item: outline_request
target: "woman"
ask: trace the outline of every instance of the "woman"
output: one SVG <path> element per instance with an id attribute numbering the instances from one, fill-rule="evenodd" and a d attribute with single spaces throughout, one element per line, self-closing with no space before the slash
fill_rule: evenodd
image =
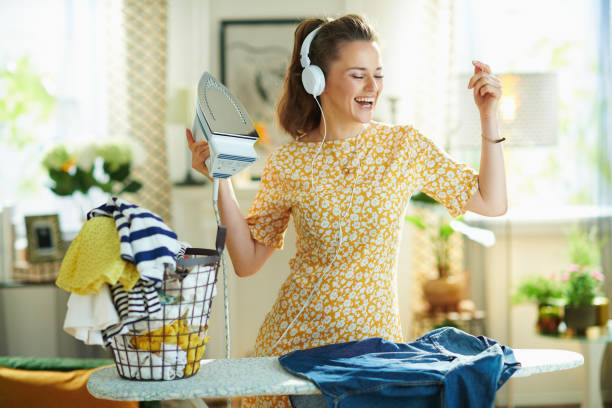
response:
<path id="1" fill-rule="evenodd" d="M 277 111 L 280 126 L 296 140 L 279 148 L 268 157 L 258 193 L 246 219 L 241 214 L 229 180 L 220 180 L 219 207 L 222 224 L 227 227 L 227 248 L 237 275 L 243 277 L 256 273 L 276 250 L 282 248 L 284 233 L 292 214 L 297 235 L 296 254 L 290 261 L 291 274 L 282 286 L 277 299 L 259 331 L 255 348 L 256 356 L 278 356 L 295 350 L 374 337 L 402 343 L 395 272 L 398 242 L 405 209 L 412 194 L 422 190 L 444 204 L 454 217 L 468 210 L 493 217 L 505 213 L 507 205 L 502 147 L 499 142 L 496 112 L 501 93 L 501 84 L 486 64 L 474 61 L 474 73 L 468 84 L 480 113 L 482 126 L 482 148 L 480 174 L 453 160 L 411 126 L 393 126 L 372 121 L 373 111 L 383 89 L 382 63 L 375 33 L 361 16 L 347 15 L 334 20 L 312 19 L 303 21 L 296 29 L 294 48 Z M 301 73 L 309 61 L 299 55 L 306 38 L 306 52 L 311 64 L 319 66 L 324 76 L 324 86 L 317 101 L 317 89 L 306 92 Z M 210 155 L 206 142 L 195 142 L 187 129 L 193 168 L 208 176 L 204 161 Z M 243 407 L 290 407 L 287 397 L 245 398 Z"/>

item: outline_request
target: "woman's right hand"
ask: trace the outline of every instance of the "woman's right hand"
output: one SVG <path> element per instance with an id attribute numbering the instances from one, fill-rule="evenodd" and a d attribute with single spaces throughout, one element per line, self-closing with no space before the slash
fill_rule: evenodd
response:
<path id="1" fill-rule="evenodd" d="M 192 168 L 205 176 L 212 181 L 212 179 L 207 168 L 205 164 L 205 160 L 210 156 L 210 150 L 207 141 L 205 140 L 198 142 L 195 141 L 191 132 L 187 127 L 186 132 L 188 146 L 192 153 Z"/>

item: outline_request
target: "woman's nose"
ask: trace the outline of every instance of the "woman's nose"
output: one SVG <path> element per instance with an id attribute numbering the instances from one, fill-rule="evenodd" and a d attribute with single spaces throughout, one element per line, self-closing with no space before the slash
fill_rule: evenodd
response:
<path id="1" fill-rule="evenodd" d="M 366 86 L 367 90 L 371 90 L 376 91 L 378 90 L 378 85 L 375 78 L 370 76 L 368 76 L 367 82 Z"/>

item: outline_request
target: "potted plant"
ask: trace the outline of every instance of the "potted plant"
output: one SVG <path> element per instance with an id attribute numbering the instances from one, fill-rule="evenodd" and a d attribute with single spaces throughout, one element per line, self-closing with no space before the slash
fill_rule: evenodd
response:
<path id="1" fill-rule="evenodd" d="M 55 145 L 44 156 L 42 163 L 53 183 L 49 188 L 58 196 L 69 196 L 80 201 L 81 210 L 84 214 L 92 207 L 91 203 L 86 203 L 88 195 L 91 189 L 96 188 L 109 195 L 115 196 L 125 193 L 137 193 L 143 185 L 131 177 L 131 171 L 133 159 L 133 149 L 128 143 L 112 140 L 108 140 L 100 143 L 90 143 L 75 147 L 62 144 Z"/>
<path id="2" fill-rule="evenodd" d="M 520 282 L 514 293 L 512 300 L 516 304 L 526 302 L 532 302 L 538 305 L 538 315 L 536 325 L 539 332 L 545 334 L 556 334 L 562 320 L 564 301 L 562 283 L 558 274 L 552 274 L 548 277 L 540 276 L 529 276 Z"/>
<path id="3" fill-rule="evenodd" d="M 588 266 L 581 266 L 576 264 L 572 264 L 567 268 L 562 279 L 565 284 L 565 296 L 566 300 L 565 311 L 565 320 L 567 327 L 576 330 L 577 334 L 584 334 L 587 327 L 598 325 L 598 305 L 594 304 L 597 296 L 601 295 L 600 288 L 605 277 L 598 270 Z"/>
<path id="4" fill-rule="evenodd" d="M 472 227 L 464 223 L 461 217 L 453 219 L 444 214 L 440 214 L 437 218 L 437 224 L 426 223 L 423 217 L 416 215 L 407 215 L 404 219 L 419 229 L 430 231 L 430 239 L 435 257 L 437 274 L 436 278 L 427 280 L 423 286 L 424 295 L 432 310 L 458 310 L 458 304 L 463 298 L 465 291 L 465 283 L 463 277 L 454 275 L 450 273 L 451 260 L 450 255 L 450 239 L 457 232 L 461 233 L 468 238 L 485 246 L 492 246 L 495 241 L 493 233 L 487 230 Z M 422 192 L 413 196 L 411 200 L 419 205 L 428 207 L 434 211 L 442 205 Z"/>
<path id="5" fill-rule="evenodd" d="M 577 334 L 584 334 L 587 327 L 602 324 L 598 320 L 599 306 L 595 303 L 596 298 L 602 297 L 601 287 L 605 277 L 600 271 L 600 251 L 603 243 L 596 238 L 596 229 L 592 228 L 589 232 L 575 229 L 569 234 L 569 249 L 571 264 L 565 270 L 562 277 L 564 296 L 566 301 L 565 308 L 565 321 L 568 328 L 575 330 Z M 597 302 L 607 307 L 607 302 Z M 607 315 L 607 311 L 601 314 Z"/>

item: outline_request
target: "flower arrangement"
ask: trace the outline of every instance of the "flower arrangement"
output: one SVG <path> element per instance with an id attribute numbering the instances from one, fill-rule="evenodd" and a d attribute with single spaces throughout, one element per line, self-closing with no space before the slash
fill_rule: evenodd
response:
<path id="1" fill-rule="evenodd" d="M 103 191 L 112 195 L 118 195 L 124 193 L 135 193 L 141 189 L 142 183 L 131 178 L 130 174 L 133 160 L 132 148 L 128 143 L 110 140 L 99 143 L 90 143 L 76 148 L 61 144 L 52 147 L 43 158 L 42 165 L 47 171 L 54 185 L 50 187 L 51 191 L 60 196 L 72 196 L 76 191 L 86 195 L 91 188 L 98 187 Z"/>
<path id="2" fill-rule="evenodd" d="M 600 290 L 605 276 L 600 271 L 600 251 L 603 243 L 595 237 L 597 232 L 594 227 L 588 231 L 580 230 L 575 228 L 568 236 L 569 240 L 569 252 L 571 263 L 563 273 L 561 280 L 564 282 L 564 295 L 566 299 L 566 304 L 570 306 L 587 306 L 592 305 L 594 300 L 600 294 Z"/>
<path id="3" fill-rule="evenodd" d="M 568 306 L 588 306 L 593 304 L 595 297 L 601 294 L 600 289 L 604 280 L 604 275 L 596 269 L 586 265 L 582 266 L 576 264 L 572 264 L 567 268 L 562 277 L 562 280 L 565 284 L 565 297 Z"/>
<path id="4" fill-rule="evenodd" d="M 542 333 L 557 334 L 562 310 L 567 327 L 582 335 L 588 326 L 598 324 L 596 300 L 600 295 L 604 276 L 600 271 L 600 251 L 603 243 L 596 238 L 596 228 L 587 231 L 575 228 L 567 235 L 569 242 L 569 256 L 571 264 L 559 273 L 554 273 L 547 277 L 541 276 L 529 276 L 520 283 L 513 296 L 514 303 L 532 301 L 538 304 L 538 318 L 537 327 Z M 607 321 L 607 310 L 602 313 Z"/>

